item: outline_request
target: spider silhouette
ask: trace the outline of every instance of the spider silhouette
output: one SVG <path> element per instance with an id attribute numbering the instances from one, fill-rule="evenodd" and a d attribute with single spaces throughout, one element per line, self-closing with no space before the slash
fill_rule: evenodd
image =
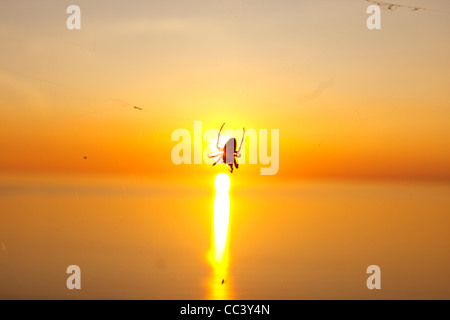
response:
<path id="1" fill-rule="evenodd" d="M 219 131 L 216 146 L 219 152 L 218 154 L 214 155 L 208 155 L 209 158 L 214 158 L 219 157 L 213 164 L 213 166 L 220 162 L 229 166 L 230 168 L 230 172 L 233 173 L 234 166 L 237 170 L 239 168 L 239 164 L 237 159 L 241 157 L 240 151 L 245 137 L 245 128 L 243 128 L 243 134 L 242 139 L 240 145 L 238 149 L 236 149 L 237 145 L 236 138 L 231 138 L 225 143 L 224 147 L 219 147 L 220 134 L 225 124 L 225 122 L 221 127 Z"/>

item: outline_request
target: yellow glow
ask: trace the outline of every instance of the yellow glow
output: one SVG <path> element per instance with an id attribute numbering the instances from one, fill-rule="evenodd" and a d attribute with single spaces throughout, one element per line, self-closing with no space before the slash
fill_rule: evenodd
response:
<path id="1" fill-rule="evenodd" d="M 230 207 L 229 191 L 230 187 L 230 179 L 228 175 L 224 173 L 221 173 L 216 176 L 215 181 L 215 187 L 216 191 L 214 203 L 214 255 L 215 261 L 219 263 L 224 260 L 227 242 L 229 221 Z"/>
<path id="2" fill-rule="evenodd" d="M 230 179 L 228 175 L 224 173 L 221 173 L 217 175 L 215 179 L 216 199 L 220 198 L 221 200 L 224 196 L 228 196 L 228 194 L 230 187 L 230 183 L 231 183 Z"/>
<path id="3" fill-rule="evenodd" d="M 210 255 L 210 261 L 213 268 L 213 272 L 210 283 L 209 299 L 231 299 L 230 292 L 231 294 L 230 286 L 227 275 L 228 271 L 228 236 L 230 212 L 230 199 L 229 195 L 230 185 L 230 177 L 224 173 L 219 173 L 215 179 L 215 188 L 213 234 L 213 240 L 212 249 Z"/>

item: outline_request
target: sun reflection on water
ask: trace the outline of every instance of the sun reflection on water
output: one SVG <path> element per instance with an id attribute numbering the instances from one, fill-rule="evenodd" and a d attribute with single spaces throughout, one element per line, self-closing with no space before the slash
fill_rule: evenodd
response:
<path id="1" fill-rule="evenodd" d="M 221 173 L 216 176 L 215 181 L 214 217 L 213 228 L 213 237 L 212 246 L 209 257 L 210 263 L 213 269 L 212 275 L 209 281 L 209 299 L 231 299 L 230 283 L 228 281 L 228 265 L 229 261 L 228 242 L 228 238 L 230 211 L 230 199 L 229 195 L 230 183 L 230 178 L 226 173 Z"/>

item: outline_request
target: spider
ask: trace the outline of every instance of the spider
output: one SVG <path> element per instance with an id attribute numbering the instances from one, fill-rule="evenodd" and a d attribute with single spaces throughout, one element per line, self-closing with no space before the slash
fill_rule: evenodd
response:
<path id="1" fill-rule="evenodd" d="M 216 146 L 219 152 L 218 154 L 214 155 L 208 155 L 209 158 L 214 158 L 220 156 L 213 164 L 214 166 L 221 161 L 230 167 L 230 172 L 233 173 L 234 166 L 237 170 L 239 167 L 238 163 L 237 158 L 241 157 L 240 151 L 244 141 L 245 133 L 245 128 L 243 128 L 243 134 L 241 142 L 239 149 L 236 149 L 236 138 L 231 138 L 225 143 L 224 147 L 219 147 L 220 134 L 223 127 L 224 127 L 225 123 L 221 126 L 218 136 Z"/>

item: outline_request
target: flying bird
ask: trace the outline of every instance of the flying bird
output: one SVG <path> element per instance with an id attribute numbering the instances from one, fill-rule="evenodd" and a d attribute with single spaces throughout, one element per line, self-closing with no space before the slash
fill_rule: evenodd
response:
<path id="1" fill-rule="evenodd" d="M 365 0 L 368 2 L 375 4 L 379 6 L 387 9 L 392 11 L 398 8 L 408 8 L 414 11 L 423 10 L 432 11 L 434 11 L 426 8 L 413 6 L 396 4 L 387 2 L 372 0 Z"/>
<path id="2" fill-rule="evenodd" d="M 121 106 L 126 107 L 132 108 L 137 110 L 141 110 L 142 112 L 143 108 L 137 106 L 129 103 L 120 99 L 111 99 L 114 100 L 116 102 L 118 102 Z"/>

